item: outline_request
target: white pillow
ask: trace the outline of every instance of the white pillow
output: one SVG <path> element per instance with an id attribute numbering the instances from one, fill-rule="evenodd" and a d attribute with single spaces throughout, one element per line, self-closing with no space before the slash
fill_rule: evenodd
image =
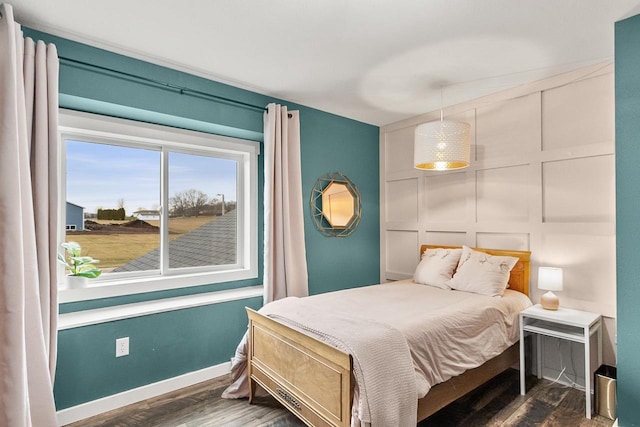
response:
<path id="1" fill-rule="evenodd" d="M 424 253 L 421 260 L 416 269 L 414 275 L 414 282 L 421 284 L 429 285 L 443 289 L 451 289 L 449 282 L 458 263 L 462 253 L 462 249 L 450 249 L 439 248 L 435 249 L 427 249 Z"/>
<path id="2" fill-rule="evenodd" d="M 491 296 L 502 296 L 507 286 L 511 270 L 518 261 L 518 258 L 507 256 L 494 256 L 481 252 L 473 250 L 467 246 L 463 246 L 461 257 L 455 273 L 449 284 L 453 289 L 463 291 L 481 294 Z"/>

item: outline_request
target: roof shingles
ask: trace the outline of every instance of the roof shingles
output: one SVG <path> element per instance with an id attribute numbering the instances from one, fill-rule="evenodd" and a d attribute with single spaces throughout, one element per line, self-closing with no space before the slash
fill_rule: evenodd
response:
<path id="1" fill-rule="evenodd" d="M 169 242 L 169 267 L 174 268 L 236 264 L 237 235 L 236 230 L 237 219 L 235 209 L 204 224 L 197 228 Z M 119 272 L 142 271 L 159 269 L 159 247 L 113 270 L 113 272 Z"/>

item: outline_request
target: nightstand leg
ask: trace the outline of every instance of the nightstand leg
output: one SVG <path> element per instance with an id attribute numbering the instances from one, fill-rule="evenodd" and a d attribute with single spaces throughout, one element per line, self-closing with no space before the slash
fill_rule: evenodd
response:
<path id="1" fill-rule="evenodd" d="M 521 318 L 520 323 L 520 394 L 525 396 L 526 392 L 525 375 L 526 371 L 525 356 L 525 340 L 523 326 L 523 322 Z"/>
<path id="2" fill-rule="evenodd" d="M 591 420 L 591 370 L 590 347 L 590 331 L 588 327 L 584 327 L 584 339 L 585 361 L 585 388 L 586 418 Z"/>
<path id="3" fill-rule="evenodd" d="M 603 323 L 601 321 L 597 332 L 598 333 L 597 337 L 598 341 L 598 367 L 603 364 L 602 360 L 603 356 L 602 347 L 603 327 Z"/>
<path id="4" fill-rule="evenodd" d="M 536 344 L 537 366 L 537 378 L 542 379 L 542 342 L 543 338 L 540 334 L 536 334 Z"/>

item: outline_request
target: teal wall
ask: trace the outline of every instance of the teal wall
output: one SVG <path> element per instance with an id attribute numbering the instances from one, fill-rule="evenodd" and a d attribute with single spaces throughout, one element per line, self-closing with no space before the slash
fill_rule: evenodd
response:
<path id="1" fill-rule="evenodd" d="M 617 280 L 617 329 L 618 369 L 617 390 L 619 426 L 624 427 L 640 425 L 640 334 L 638 328 L 640 321 L 640 254 L 637 249 L 640 238 L 640 228 L 638 224 L 640 217 L 640 170 L 638 166 L 640 158 L 640 14 L 616 23 L 615 30 L 616 164 Z"/>
<path id="2" fill-rule="evenodd" d="M 327 127 L 322 117 L 308 114 L 301 108 L 301 114 L 305 116 L 304 125 L 308 133 L 305 142 L 301 147 L 304 201 L 305 209 L 305 233 L 310 293 L 315 294 L 352 287 L 379 283 L 379 249 L 380 245 L 379 192 L 379 128 L 356 126 L 348 120 L 334 121 L 331 127 Z M 324 174 L 335 171 L 343 173 L 357 186 L 362 202 L 362 215 L 357 230 L 348 237 L 340 238 L 322 236 L 316 229 L 310 213 L 310 196 L 317 179 Z M 312 159 L 326 159 L 318 163 Z"/>
<path id="3" fill-rule="evenodd" d="M 60 56 L 194 89 L 258 106 L 278 102 L 300 111 L 302 168 L 306 242 L 310 290 L 312 294 L 350 287 L 374 284 L 379 282 L 379 131 L 378 127 L 205 79 L 25 28 L 26 35 L 56 44 Z M 58 410 L 171 377 L 229 361 L 246 326 L 245 306 L 260 308 L 261 298 L 246 300 L 176 311 L 61 331 L 59 335 L 58 360 L 54 391 Z M 60 75 L 60 107 L 68 108 L 253 140 L 262 142 L 262 111 L 183 94 L 173 90 L 81 66 L 65 64 L 62 60 Z M 312 187 L 319 176 L 334 171 L 344 173 L 357 185 L 362 197 L 362 218 L 358 229 L 348 238 L 330 238 L 322 236 L 315 228 L 310 214 L 309 199 Z M 62 313 L 258 284 L 263 280 L 259 279 L 60 305 Z M 115 338 L 130 336 L 131 356 L 115 359 Z M 259 162 L 260 207 L 262 203 L 262 155 Z M 262 241 L 262 214 L 259 216 L 259 240 Z M 262 244 L 258 258 L 262 260 Z"/>
<path id="4" fill-rule="evenodd" d="M 259 309 L 263 298 L 248 299 L 145 316 L 60 331 L 58 335 L 59 341 L 59 350 L 54 394 L 57 408 L 61 409 L 151 383 L 228 361 L 233 354 L 235 343 L 242 337 L 247 324 L 244 306 Z M 115 339 L 125 336 L 129 336 L 130 356 L 115 359 Z"/>

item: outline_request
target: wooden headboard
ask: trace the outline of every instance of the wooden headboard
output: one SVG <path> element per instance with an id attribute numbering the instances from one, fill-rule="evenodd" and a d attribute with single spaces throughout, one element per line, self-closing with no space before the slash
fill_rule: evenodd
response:
<path id="1" fill-rule="evenodd" d="M 519 260 L 511 271 L 509 282 L 509 289 L 515 290 L 523 293 L 529 297 L 530 265 L 530 261 L 531 251 L 502 250 L 481 248 L 472 248 L 472 249 L 492 255 L 503 256 L 510 256 L 519 258 Z M 422 245 L 420 251 L 420 258 L 427 249 L 435 249 L 439 248 L 452 249 L 460 249 L 460 246 L 426 245 Z"/>

